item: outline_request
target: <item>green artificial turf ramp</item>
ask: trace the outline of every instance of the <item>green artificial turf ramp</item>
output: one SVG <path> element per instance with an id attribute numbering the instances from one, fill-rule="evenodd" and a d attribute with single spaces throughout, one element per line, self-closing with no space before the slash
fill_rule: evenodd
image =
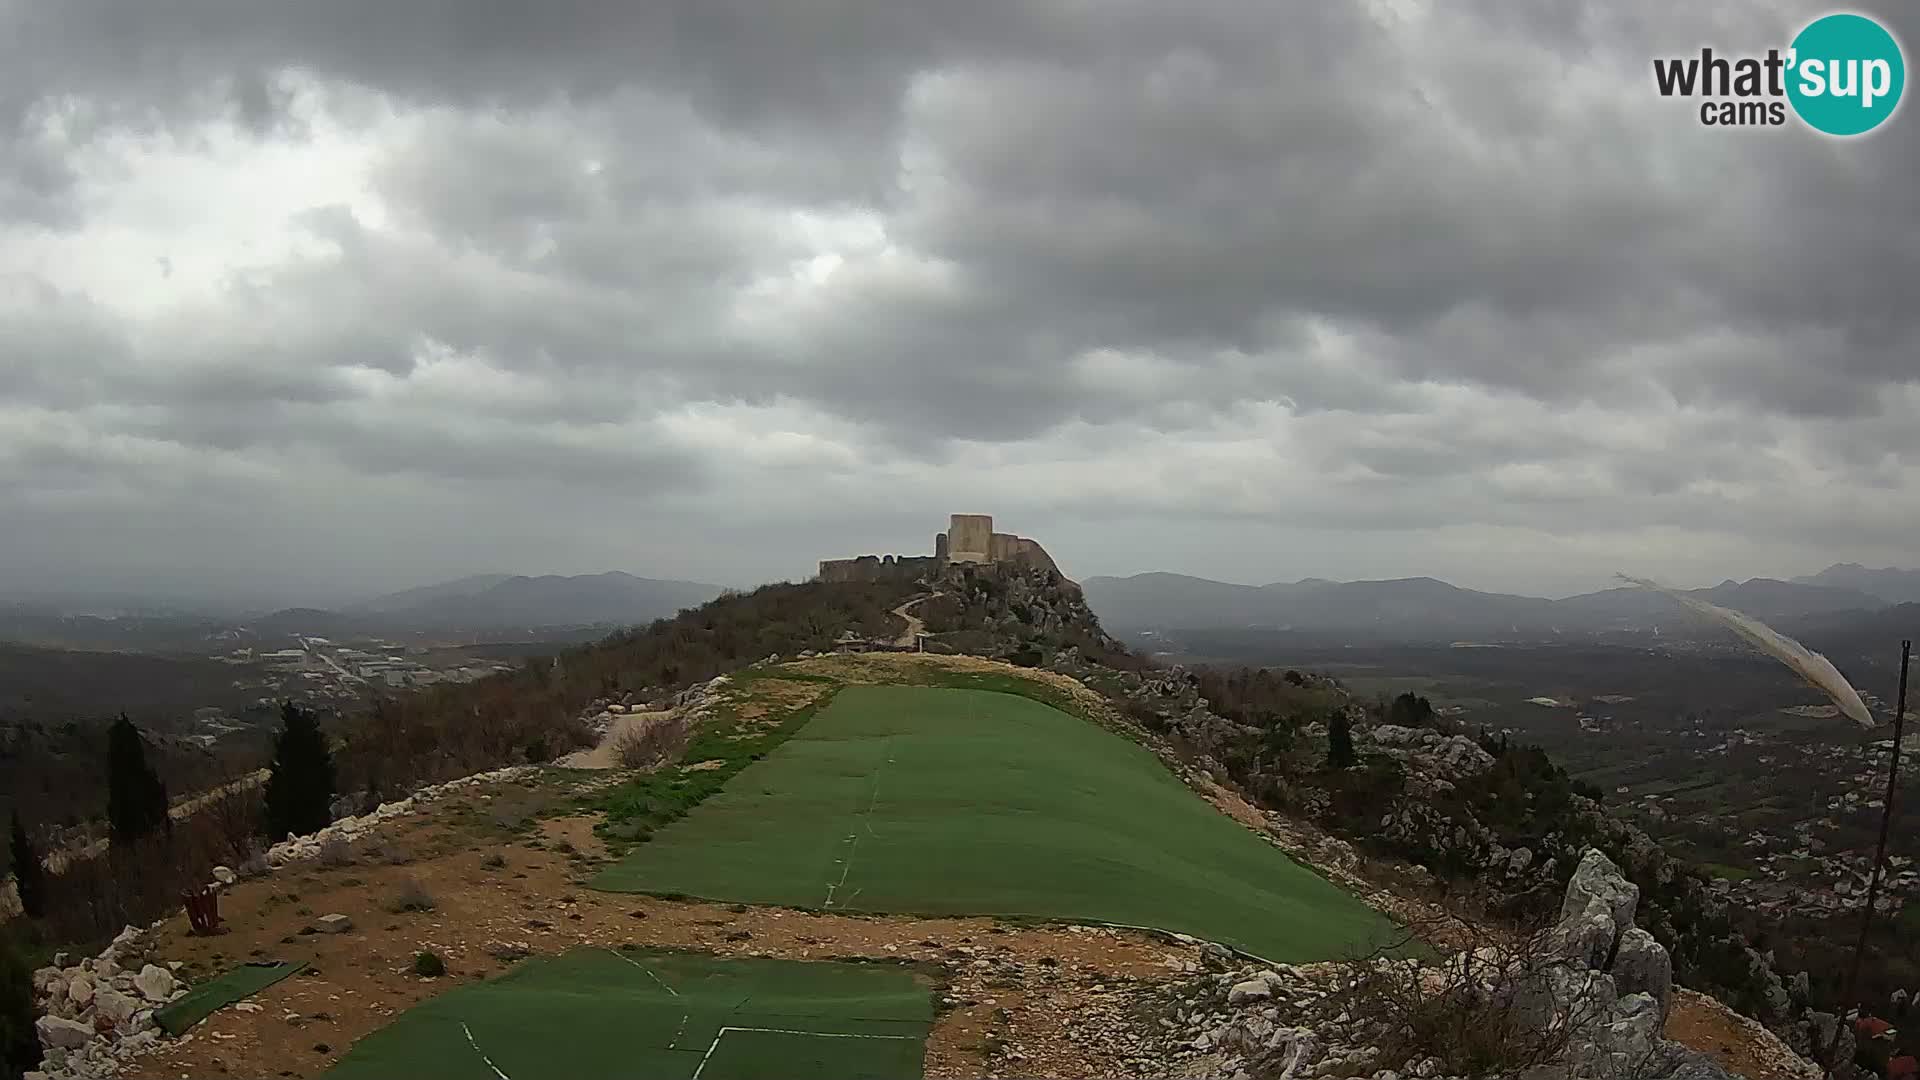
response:
<path id="1" fill-rule="evenodd" d="M 910 1080 L 921 1076 L 924 1042 L 933 1018 L 932 988 L 906 969 L 894 966 L 721 957 L 678 952 L 577 949 L 561 956 L 528 961 L 501 978 L 458 987 L 423 1003 L 357 1043 L 326 1076 L 339 1080 L 632 1080 L 745 1080 L 802 1077 Z"/>
<path id="2" fill-rule="evenodd" d="M 935 914 L 991 914 L 1084 919 L 1161 928 L 1224 942 L 1279 962 L 1321 961 L 1390 938 L 1391 926 L 1376 913 L 1195 796 L 1146 749 L 1029 698 L 979 690 L 853 685 L 768 757 L 745 768 L 720 791 L 594 879 L 597 888 L 848 911 Z"/>
<path id="3" fill-rule="evenodd" d="M 153 1017 L 157 1025 L 170 1036 L 178 1036 L 221 1008 L 243 999 L 308 967 L 308 962 L 269 961 L 245 964 L 197 985 L 183 998 L 154 1012 Z"/>

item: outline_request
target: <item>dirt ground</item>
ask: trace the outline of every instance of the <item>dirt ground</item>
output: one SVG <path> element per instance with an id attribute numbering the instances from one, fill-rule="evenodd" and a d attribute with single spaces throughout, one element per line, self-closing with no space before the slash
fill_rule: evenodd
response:
<path id="1" fill-rule="evenodd" d="M 297 865 L 226 891 L 220 902 L 227 933 L 195 939 L 178 916 L 162 933 L 154 954 L 185 962 L 189 981 L 253 959 L 310 960 L 312 967 L 249 998 L 257 1010 L 227 1007 L 163 1049 L 133 1062 L 121 1075 L 141 1079 L 314 1076 L 339 1059 L 352 1043 L 436 992 L 505 972 L 522 955 L 557 953 L 579 945 L 687 947 L 719 954 L 811 959 L 860 956 L 929 962 L 947 972 L 946 1001 L 926 1048 L 928 1077 L 979 1076 L 994 1058 L 1017 1053 L 1021 1071 L 1034 1076 L 1117 1075 L 1127 1071 L 1088 1056 L 1061 1025 L 1043 1021 L 1050 1000 L 1171 977 L 1199 951 L 1139 934 L 1095 928 L 1032 928 L 979 919 L 864 918 L 592 892 L 581 883 L 606 858 L 588 815 L 533 818 L 563 803 L 568 792 L 552 786 L 507 785 L 395 822 L 342 866 Z M 414 954 L 425 949 L 443 957 L 449 974 L 430 980 L 411 973 Z M 434 903 L 431 911 L 391 911 L 415 882 Z M 354 927 L 339 935 L 310 932 L 320 915 L 346 913 Z"/>
<path id="2" fill-rule="evenodd" d="M 1673 1008 L 1667 1023 L 1666 1036 L 1714 1058 L 1719 1064 L 1751 1080 L 1814 1080 L 1822 1074 L 1819 1069 L 1794 1054 L 1781 1040 L 1755 1021 L 1733 1012 L 1711 997 L 1676 987 Z"/>

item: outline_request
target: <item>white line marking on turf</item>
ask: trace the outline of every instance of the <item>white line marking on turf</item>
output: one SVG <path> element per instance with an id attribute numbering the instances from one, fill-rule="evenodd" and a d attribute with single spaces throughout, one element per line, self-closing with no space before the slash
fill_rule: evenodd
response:
<path id="1" fill-rule="evenodd" d="M 842 875 L 837 883 L 830 883 L 822 906 L 832 908 L 835 892 L 844 886 L 854 861 L 859 838 L 858 834 L 850 834 L 848 838 L 851 842 L 844 862 Z M 880 839 L 870 823 L 877 804 L 880 782 L 886 766 L 896 759 L 890 754 L 876 771 L 868 807 L 862 815 L 862 823 L 868 835 Z M 887 742 L 890 748 L 890 736 Z"/>
<path id="2" fill-rule="evenodd" d="M 676 1049 L 678 1040 L 684 1033 L 688 1022 L 690 1019 L 690 1014 L 684 1014 L 681 1022 L 667 1048 L 668 1050 Z"/>
<path id="3" fill-rule="evenodd" d="M 857 848 L 859 836 L 853 835 L 848 838 L 851 842 L 847 855 L 843 862 L 843 872 L 838 882 L 829 884 L 823 907 L 833 907 L 833 895 L 837 889 L 844 886 L 854 860 L 853 858 Z"/>
<path id="4" fill-rule="evenodd" d="M 646 973 L 657 984 L 673 996 L 678 997 L 678 993 L 674 988 L 667 984 L 656 974 L 649 969 L 614 949 L 605 949 L 605 951 L 631 964 Z"/>
<path id="5" fill-rule="evenodd" d="M 499 1080 L 511 1080 L 479 1047 L 466 1023 L 462 1022 L 461 1026 L 466 1038 L 470 1045 L 483 1061 Z"/>
<path id="6" fill-rule="evenodd" d="M 912 1040 L 916 1036 L 823 1032 L 757 1027 L 723 1026 L 718 1031 L 690 1080 L 698 1080 L 712 1055 L 728 1032 L 744 1032 L 773 1033 L 813 1037 L 892 1040 Z"/>

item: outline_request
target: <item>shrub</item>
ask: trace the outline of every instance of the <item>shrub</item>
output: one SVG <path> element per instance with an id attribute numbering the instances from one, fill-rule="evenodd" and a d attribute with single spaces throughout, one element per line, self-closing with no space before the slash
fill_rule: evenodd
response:
<path id="1" fill-rule="evenodd" d="M 1375 1069 L 1404 1070 L 1427 1058 L 1437 1058 L 1442 1074 L 1472 1076 L 1516 1075 L 1541 1067 L 1560 1068 L 1576 1040 L 1610 1018 L 1612 993 L 1552 992 L 1555 982 L 1589 977 L 1585 968 L 1559 958 L 1546 930 L 1512 941 L 1502 941 L 1464 924 L 1448 923 L 1446 936 L 1465 947 L 1458 953 L 1437 958 L 1406 946 L 1438 925 L 1415 930 L 1398 949 L 1343 961 L 1335 992 L 1320 1005 L 1334 1023 L 1347 1025 L 1349 1037 L 1381 1049 Z M 1618 1062 L 1612 1076 L 1622 1080 L 1647 1074 L 1650 1062 Z"/>
<path id="2" fill-rule="evenodd" d="M 336 833 L 330 835 L 322 842 L 317 858 L 319 865 L 324 868 L 334 869 L 354 865 L 354 855 L 349 842 L 342 834 Z"/>
<path id="3" fill-rule="evenodd" d="M 10 844 L 10 857 L 22 910 L 29 918 L 39 918 L 46 913 L 46 874 L 40 853 L 30 839 L 17 809 L 12 813 Z"/>
<path id="4" fill-rule="evenodd" d="M 282 704 L 282 729 L 277 737 L 271 775 L 267 782 L 265 794 L 267 832 L 276 841 L 290 835 L 305 835 L 324 829 L 331 821 L 331 804 L 335 791 L 335 773 L 332 757 L 315 714 L 288 702 Z"/>
<path id="5" fill-rule="evenodd" d="M 491 869 L 500 869 L 505 867 L 506 863 L 503 855 L 498 852 L 494 852 L 484 857 L 481 864 L 484 868 Z"/>
<path id="6" fill-rule="evenodd" d="M 413 971 L 418 976 L 428 978 L 437 978 L 446 975 L 446 967 L 442 958 L 432 951 L 421 951 L 415 954 L 413 965 Z"/>
<path id="7" fill-rule="evenodd" d="M 237 777 L 227 781 L 205 803 L 197 816 L 205 819 L 220 847 L 219 857 L 237 869 L 261 856 L 261 840 L 265 823 L 265 807 L 260 787 L 248 777 Z"/>
<path id="8" fill-rule="evenodd" d="M 414 851 L 405 845 L 390 843 L 375 845 L 368 853 L 369 858 L 375 861 L 395 866 L 403 866 L 412 863 L 415 858 Z"/>
<path id="9" fill-rule="evenodd" d="M 1333 769 L 1348 769 L 1357 764 L 1357 757 L 1351 734 L 1350 720 L 1344 710 L 1337 710 L 1329 717 L 1328 728 L 1328 764 Z"/>
<path id="10" fill-rule="evenodd" d="M 401 884 L 399 890 L 387 906 L 387 910 L 393 913 L 423 912 L 434 910 L 435 902 L 433 897 L 419 880 L 414 878 L 407 878 Z"/>
<path id="11" fill-rule="evenodd" d="M 11 1080 L 38 1066 L 42 1058 L 42 1050 L 34 1025 L 36 1014 L 33 997 L 32 976 L 27 962 L 10 936 L 0 932 L 0 1078 Z"/>
<path id="12" fill-rule="evenodd" d="M 686 745 L 690 728 L 689 720 L 685 716 L 675 713 L 628 725 L 615 740 L 615 754 L 623 768 L 637 770 L 650 769 L 662 763 Z"/>

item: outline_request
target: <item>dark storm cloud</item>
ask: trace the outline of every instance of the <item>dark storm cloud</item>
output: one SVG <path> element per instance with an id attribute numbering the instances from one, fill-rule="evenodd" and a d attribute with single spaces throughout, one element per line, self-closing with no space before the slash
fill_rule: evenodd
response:
<path id="1" fill-rule="evenodd" d="M 1879 542 L 1889 533 L 1864 491 L 1901 490 L 1920 451 L 1895 419 L 1917 395 L 1920 131 L 1911 109 L 1873 138 L 1835 143 L 1801 131 L 1714 132 L 1651 90 L 1652 56 L 1776 45 L 1816 11 L 1788 5 L 1459 4 L 1009 3 L 680 0 L 676 3 L 292 0 L 15 1 L 0 20 L 0 222 L 19 242 L 0 334 L 12 359 L 0 369 L 0 466 L 52 493 L 93 459 L 115 477 L 152 461 L 288 491 L 337 475 L 454 486 L 518 507 L 574 487 L 700 500 L 713 520 L 740 520 L 739 501 L 798 499 L 789 476 L 873 486 L 920 468 L 973 492 L 984 446 L 1023 444 L 1044 506 L 1097 499 L 1185 514 L 1213 499 L 1229 517 L 1288 514 L 1327 529 L 1567 528 L 1601 505 L 1611 527 L 1747 531 L 1811 538 L 1837 515 Z M 233 157 L 326 144 L 353 148 L 342 191 L 272 226 L 299 239 L 271 258 L 228 235 L 211 271 L 185 251 L 112 248 L 144 229 L 168 235 L 192 198 L 110 199 L 144 180 L 140 155 Z M 165 259 L 167 291 L 87 263 Z M 395 487 L 378 512 L 398 522 L 420 501 Z M 1920 24 L 1887 12 L 1910 43 Z"/>

